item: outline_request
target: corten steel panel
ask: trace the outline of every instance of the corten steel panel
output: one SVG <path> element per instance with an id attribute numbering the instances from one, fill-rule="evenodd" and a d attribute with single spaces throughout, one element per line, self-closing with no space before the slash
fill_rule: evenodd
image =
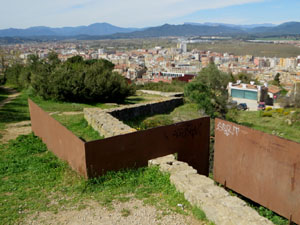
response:
<path id="1" fill-rule="evenodd" d="M 133 167 L 146 166 L 148 161 L 149 160 L 158 157 L 178 152 L 178 159 L 186 162 L 191 166 L 192 166 L 201 174 L 208 175 L 209 163 L 209 141 L 210 119 L 206 117 L 194 120 L 157 128 L 113 137 L 102 140 L 94 141 L 86 143 L 86 159 L 88 174 L 89 177 L 102 175 L 107 171 Z"/>
<path id="2" fill-rule="evenodd" d="M 35 134 L 40 137 L 47 146 L 53 153 L 61 159 L 67 161 L 72 168 L 83 176 L 87 177 L 85 157 L 85 149 L 84 142 L 76 136 L 70 131 L 53 118 L 39 107 L 32 101 L 29 98 L 28 100 L 30 112 L 32 129 Z"/>
<path id="3" fill-rule="evenodd" d="M 229 122 L 218 119 L 215 120 L 215 142 L 214 165 L 214 179 L 218 182 L 235 191 L 289 219 L 292 215 L 292 220 L 300 225 L 300 144 L 295 142 L 271 135 Z"/>

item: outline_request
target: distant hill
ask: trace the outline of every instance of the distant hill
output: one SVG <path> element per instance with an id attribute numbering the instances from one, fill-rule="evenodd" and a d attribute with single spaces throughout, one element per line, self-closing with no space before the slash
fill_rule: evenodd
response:
<path id="1" fill-rule="evenodd" d="M 185 24 L 195 25 L 199 25 L 216 26 L 220 25 L 223 26 L 236 28 L 245 29 L 250 29 L 258 27 L 274 27 L 277 25 L 269 23 L 259 24 L 242 25 L 233 24 L 219 23 L 212 23 L 210 22 L 200 23 L 186 22 Z"/>
<path id="2" fill-rule="evenodd" d="M 81 39 L 106 39 L 135 38 L 141 38 L 162 37 L 182 37 L 187 36 L 185 37 L 192 36 L 212 36 L 210 35 L 219 36 L 240 35 L 247 34 L 243 30 L 224 26 L 217 26 L 195 25 L 186 24 L 180 25 L 175 25 L 166 24 L 156 27 L 151 27 L 143 30 L 126 33 L 118 33 L 113 35 L 93 37 L 94 36 L 86 37 L 81 37 Z"/>
<path id="3" fill-rule="evenodd" d="M 96 23 L 88 26 L 70 27 L 57 28 L 41 27 L 33 27 L 26 29 L 16 29 L 12 28 L 3 30 L 0 30 L 0 39 L 7 41 L 9 41 L 8 37 L 14 37 L 12 41 L 16 41 L 24 39 L 43 41 L 52 40 L 72 39 L 85 40 L 108 39 L 133 38 L 171 37 L 206 36 L 226 36 L 246 38 L 255 37 L 293 35 L 300 35 L 300 22 L 288 22 L 277 26 L 272 24 L 237 25 L 220 23 L 206 23 L 202 24 L 198 23 L 187 23 L 180 25 L 165 24 L 161 26 L 138 29 L 139 28 L 122 28 L 106 23 Z"/>
<path id="4" fill-rule="evenodd" d="M 287 22 L 274 27 L 257 27 L 249 30 L 248 32 L 252 34 L 269 35 L 299 35 L 300 33 L 300 22 Z"/>
<path id="5" fill-rule="evenodd" d="M 18 29 L 12 28 L 8 29 L 0 30 L 0 37 L 28 37 L 49 36 L 66 36 L 89 35 L 93 36 L 98 35 L 108 35 L 116 33 L 121 33 L 132 32 L 138 30 L 137 28 L 123 28 L 111 25 L 112 24 L 104 23 L 96 23 L 88 26 L 68 27 L 57 28 L 43 27 L 44 26 L 37 27 L 33 27 L 25 29 Z"/>

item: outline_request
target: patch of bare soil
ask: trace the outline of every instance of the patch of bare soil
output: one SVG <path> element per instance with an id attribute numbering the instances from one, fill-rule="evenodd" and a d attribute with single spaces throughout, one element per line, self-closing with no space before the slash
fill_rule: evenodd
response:
<path id="1" fill-rule="evenodd" d="M 22 122 L 7 124 L 5 130 L 1 131 L 0 130 L 0 135 L 1 133 L 2 137 L 0 140 L 1 143 L 6 143 L 10 140 L 16 139 L 19 135 L 26 135 L 31 133 L 31 122 L 29 121 L 22 121 Z"/>
<path id="2" fill-rule="evenodd" d="M 25 222 L 25 224 L 39 225 L 43 224 L 47 225 L 52 224 L 75 225 L 88 225 L 92 224 L 111 225 L 158 225 L 156 224 L 165 225 L 183 225 L 187 224 L 192 225 L 203 225 L 207 222 L 202 222 L 195 219 L 191 216 L 185 216 L 180 214 L 176 214 L 172 212 L 167 213 L 157 210 L 154 206 L 144 205 L 141 200 L 133 199 L 127 202 L 113 202 L 113 209 L 109 209 L 102 206 L 95 202 L 89 202 L 89 205 L 85 209 L 79 210 L 72 210 L 60 211 L 56 214 L 49 212 L 41 212 L 29 217 Z"/>

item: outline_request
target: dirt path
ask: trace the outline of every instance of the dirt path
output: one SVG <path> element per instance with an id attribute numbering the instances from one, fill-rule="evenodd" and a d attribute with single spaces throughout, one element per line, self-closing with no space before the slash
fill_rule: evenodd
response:
<path id="1" fill-rule="evenodd" d="M 2 88 L 7 90 L 9 93 L 8 99 L 7 97 L 4 101 L 0 102 L 0 108 L 1 108 L 6 104 L 10 102 L 18 96 L 21 94 L 15 90 L 16 89 L 2 87 Z"/>
<path id="2" fill-rule="evenodd" d="M 0 140 L 1 143 L 6 143 L 10 140 L 16 139 L 19 135 L 26 135 L 31 133 L 31 121 L 22 121 L 22 122 L 7 124 L 4 130 L 2 131 L 0 131 L 0 133 L 2 136 L 2 138 Z"/>
<path id="3" fill-rule="evenodd" d="M 156 224 L 165 225 L 204 225 L 208 223 L 199 221 L 190 216 L 183 215 L 170 212 L 164 212 L 156 209 L 154 206 L 146 205 L 140 200 L 132 199 L 127 202 L 113 202 L 113 209 L 108 209 L 100 205 L 96 202 L 90 202 L 87 208 L 80 210 L 72 210 L 60 211 L 56 214 L 47 212 L 38 213 L 28 218 L 25 222 L 25 224 L 39 225 L 42 224 L 51 225 L 49 224 L 78 225 L 89 225 L 93 224 L 106 225 L 158 225 Z"/>
<path id="4" fill-rule="evenodd" d="M 17 138 L 19 135 L 23 135 L 28 134 L 31 132 L 30 121 L 22 121 L 22 122 L 7 124 L 4 131 L 0 131 L 0 133 L 2 137 L 0 140 L 1 143 L 7 143 L 9 140 Z M 21 94 L 15 90 L 16 89 L 2 87 L 2 88 L 7 90 L 10 93 L 8 97 L 4 101 L 0 102 L 0 109 L 5 105 L 9 103 L 13 100 L 18 96 Z"/>

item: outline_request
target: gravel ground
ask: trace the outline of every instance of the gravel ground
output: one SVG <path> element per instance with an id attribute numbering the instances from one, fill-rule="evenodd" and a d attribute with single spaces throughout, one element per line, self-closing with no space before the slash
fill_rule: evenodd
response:
<path id="1" fill-rule="evenodd" d="M 28 218 L 23 224 L 39 225 L 41 224 L 48 225 L 52 224 L 63 225 L 90 225 L 94 224 L 105 225 L 158 225 L 156 224 L 165 225 L 203 225 L 208 223 L 199 221 L 194 218 L 195 217 L 178 214 L 171 212 L 166 215 L 161 211 L 157 210 L 154 206 L 144 205 L 141 200 L 133 199 L 127 202 L 113 202 L 113 209 L 108 209 L 95 202 L 89 202 L 87 208 L 80 210 L 72 210 L 60 211 L 56 214 L 49 212 L 44 212 L 38 213 Z"/>

